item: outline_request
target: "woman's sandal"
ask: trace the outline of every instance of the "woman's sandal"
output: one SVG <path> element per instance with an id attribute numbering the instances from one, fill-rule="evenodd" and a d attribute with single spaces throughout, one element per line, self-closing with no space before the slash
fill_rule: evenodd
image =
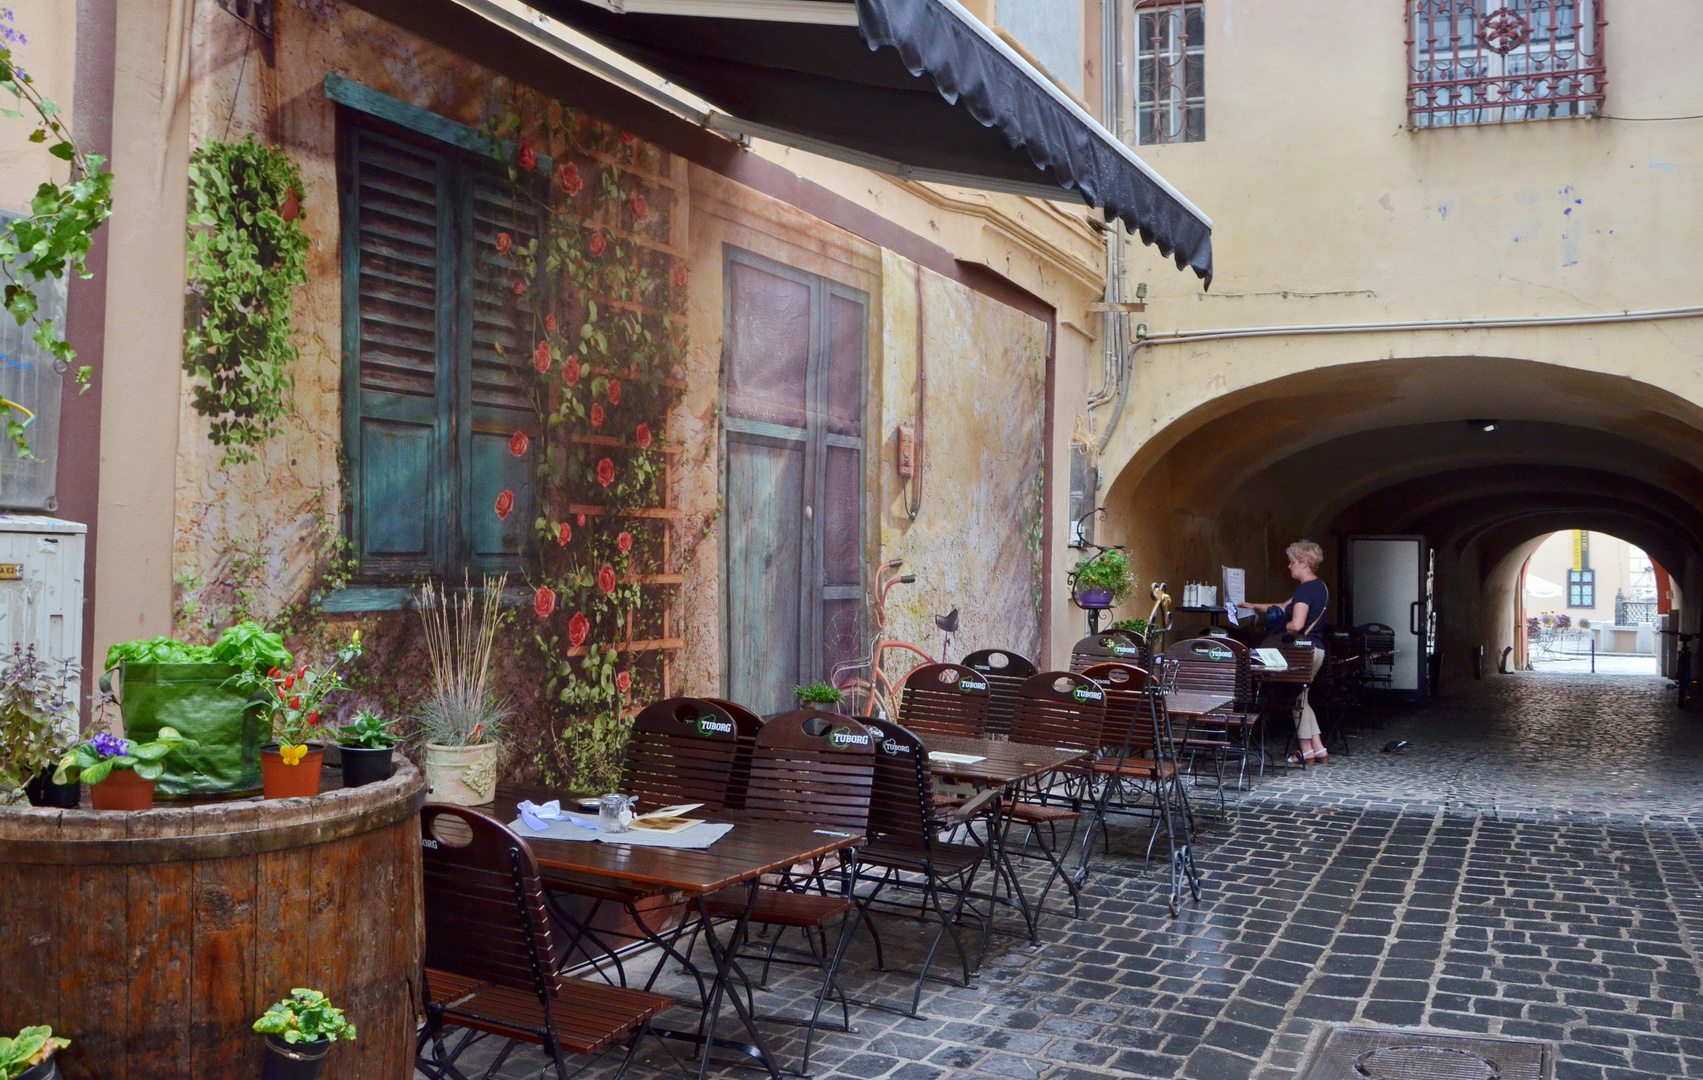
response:
<path id="1" fill-rule="evenodd" d="M 1316 765 L 1329 764 L 1328 752 L 1304 752 L 1299 755 L 1290 754 L 1286 759 L 1286 765 L 1291 766 Z"/>

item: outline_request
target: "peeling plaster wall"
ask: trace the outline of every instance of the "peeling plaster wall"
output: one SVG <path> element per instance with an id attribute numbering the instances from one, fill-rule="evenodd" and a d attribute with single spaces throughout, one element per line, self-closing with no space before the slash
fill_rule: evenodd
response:
<path id="1" fill-rule="evenodd" d="M 1040 648 L 1040 488 L 1044 424 L 1046 328 L 1042 323 L 889 252 L 883 252 L 882 414 L 880 422 L 882 490 L 879 561 L 904 558 L 904 572 L 917 574 L 917 584 L 897 586 L 889 596 L 888 634 L 938 652 L 942 637 L 931 616 L 959 606 L 963 618 L 951 652 L 955 659 L 976 648 L 1005 647 L 1036 658 Z M 896 429 L 902 421 L 916 421 L 918 400 L 918 273 L 921 277 L 923 357 L 927 378 L 921 455 L 923 482 L 919 512 L 912 522 L 897 471 Z M 894 652 L 888 658 L 890 676 L 910 669 L 916 658 Z"/>

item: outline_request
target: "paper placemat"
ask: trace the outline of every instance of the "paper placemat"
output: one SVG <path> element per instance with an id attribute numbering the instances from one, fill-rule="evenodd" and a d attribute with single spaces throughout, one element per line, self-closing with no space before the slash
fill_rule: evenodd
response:
<path id="1" fill-rule="evenodd" d="M 929 756 L 930 760 L 948 764 L 955 764 L 966 765 L 978 763 L 986 760 L 985 756 L 938 751 L 930 751 Z"/>
<path id="2" fill-rule="evenodd" d="M 667 833 L 636 831 L 614 834 L 603 834 L 594 827 L 578 824 L 571 818 L 544 821 L 546 828 L 541 832 L 527 825 L 523 819 L 518 818 L 508 824 L 521 837 L 535 837 L 573 841 L 587 841 L 636 846 L 681 849 L 706 849 L 735 828 L 732 824 L 704 822 L 678 833 Z"/>

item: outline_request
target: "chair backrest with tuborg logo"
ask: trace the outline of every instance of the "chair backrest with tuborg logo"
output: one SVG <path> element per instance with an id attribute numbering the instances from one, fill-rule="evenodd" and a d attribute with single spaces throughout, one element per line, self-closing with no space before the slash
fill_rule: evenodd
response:
<path id="1" fill-rule="evenodd" d="M 1251 700 L 1250 652 L 1246 645 L 1228 638 L 1207 637 L 1184 640 L 1166 649 L 1164 657 L 1178 662 L 1175 688 L 1180 691 L 1217 693 L 1230 696 L 1236 704 Z"/>
<path id="2" fill-rule="evenodd" d="M 986 725 L 986 735 L 1009 735 L 1016 702 L 1017 692 L 1023 681 L 1037 673 L 1037 666 L 1029 659 L 1012 651 L 1000 649 L 985 649 L 970 653 L 962 659 L 962 664 L 986 677 L 990 694 Z"/>
<path id="3" fill-rule="evenodd" d="M 927 766 L 927 750 L 919 736 L 898 723 L 876 718 L 866 723 L 875 745 L 874 777 L 869 814 L 869 838 L 872 843 L 880 842 L 915 849 L 926 849 L 930 841 L 931 831 L 927 823 L 932 807 L 932 785 Z"/>
<path id="4" fill-rule="evenodd" d="M 980 738 L 985 734 L 991 691 L 987 677 L 966 666 L 947 663 L 921 665 L 910 672 L 903 685 L 898 713 L 900 722 L 921 736 L 954 736 Z"/>
<path id="5" fill-rule="evenodd" d="M 1150 659 L 1148 644 L 1142 636 L 1130 631 L 1109 631 L 1081 639 L 1072 648 L 1070 671 L 1081 673 L 1090 666 L 1107 663 L 1121 663 L 1145 668 Z"/>
<path id="6" fill-rule="evenodd" d="M 1056 671 L 1040 673 L 1027 679 L 1019 688 L 1010 738 L 1014 742 L 1093 752 L 1098 749 L 1105 710 L 1105 692 L 1097 683 L 1082 674 Z"/>
<path id="7" fill-rule="evenodd" d="M 703 698 L 707 701 L 723 709 L 735 722 L 738 739 L 738 750 L 728 788 L 726 805 L 727 809 L 742 809 L 749 779 L 756 738 L 764 722 L 757 714 L 744 706 L 724 699 Z"/>
<path id="8" fill-rule="evenodd" d="M 799 710 L 777 716 L 764 724 L 756 741 L 744 810 L 753 817 L 813 824 L 862 832 L 866 829 L 876 748 L 868 727 L 852 718 L 819 710 Z"/>
<path id="9" fill-rule="evenodd" d="M 641 808 L 699 801 L 714 811 L 726 807 L 729 785 L 738 754 L 738 724 L 727 711 L 709 700 L 680 697 L 657 702 L 643 709 L 634 720 L 626 752 L 621 791 L 640 798 Z"/>
<path id="10" fill-rule="evenodd" d="M 1149 674 L 1145 669 L 1131 664 L 1107 663 L 1090 666 L 1082 674 L 1098 683 L 1106 691 L 1106 709 L 1100 737 L 1102 748 L 1115 755 L 1127 744 L 1130 757 L 1152 756 L 1156 730 L 1153 721 L 1152 697 L 1149 691 Z"/>

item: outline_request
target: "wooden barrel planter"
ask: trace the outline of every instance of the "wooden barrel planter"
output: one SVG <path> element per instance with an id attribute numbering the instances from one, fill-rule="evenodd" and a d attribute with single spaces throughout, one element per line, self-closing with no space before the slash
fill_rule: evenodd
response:
<path id="1" fill-rule="evenodd" d="M 395 776 L 384 782 L 309 798 L 164 807 L 133 813 L 0 807 L 0 1034 L 42 1022 L 75 1042 L 59 1058 L 67 1077 L 121 1080 L 162 1077 L 226 1080 L 260 1075 L 262 1038 L 250 1026 L 267 1006 L 297 986 L 321 989 L 359 1026 L 358 1040 L 332 1046 L 322 1077 L 328 1080 L 408 1080 L 412 1075 L 423 936 L 418 812 L 425 795 L 419 771 L 399 758 Z"/>

